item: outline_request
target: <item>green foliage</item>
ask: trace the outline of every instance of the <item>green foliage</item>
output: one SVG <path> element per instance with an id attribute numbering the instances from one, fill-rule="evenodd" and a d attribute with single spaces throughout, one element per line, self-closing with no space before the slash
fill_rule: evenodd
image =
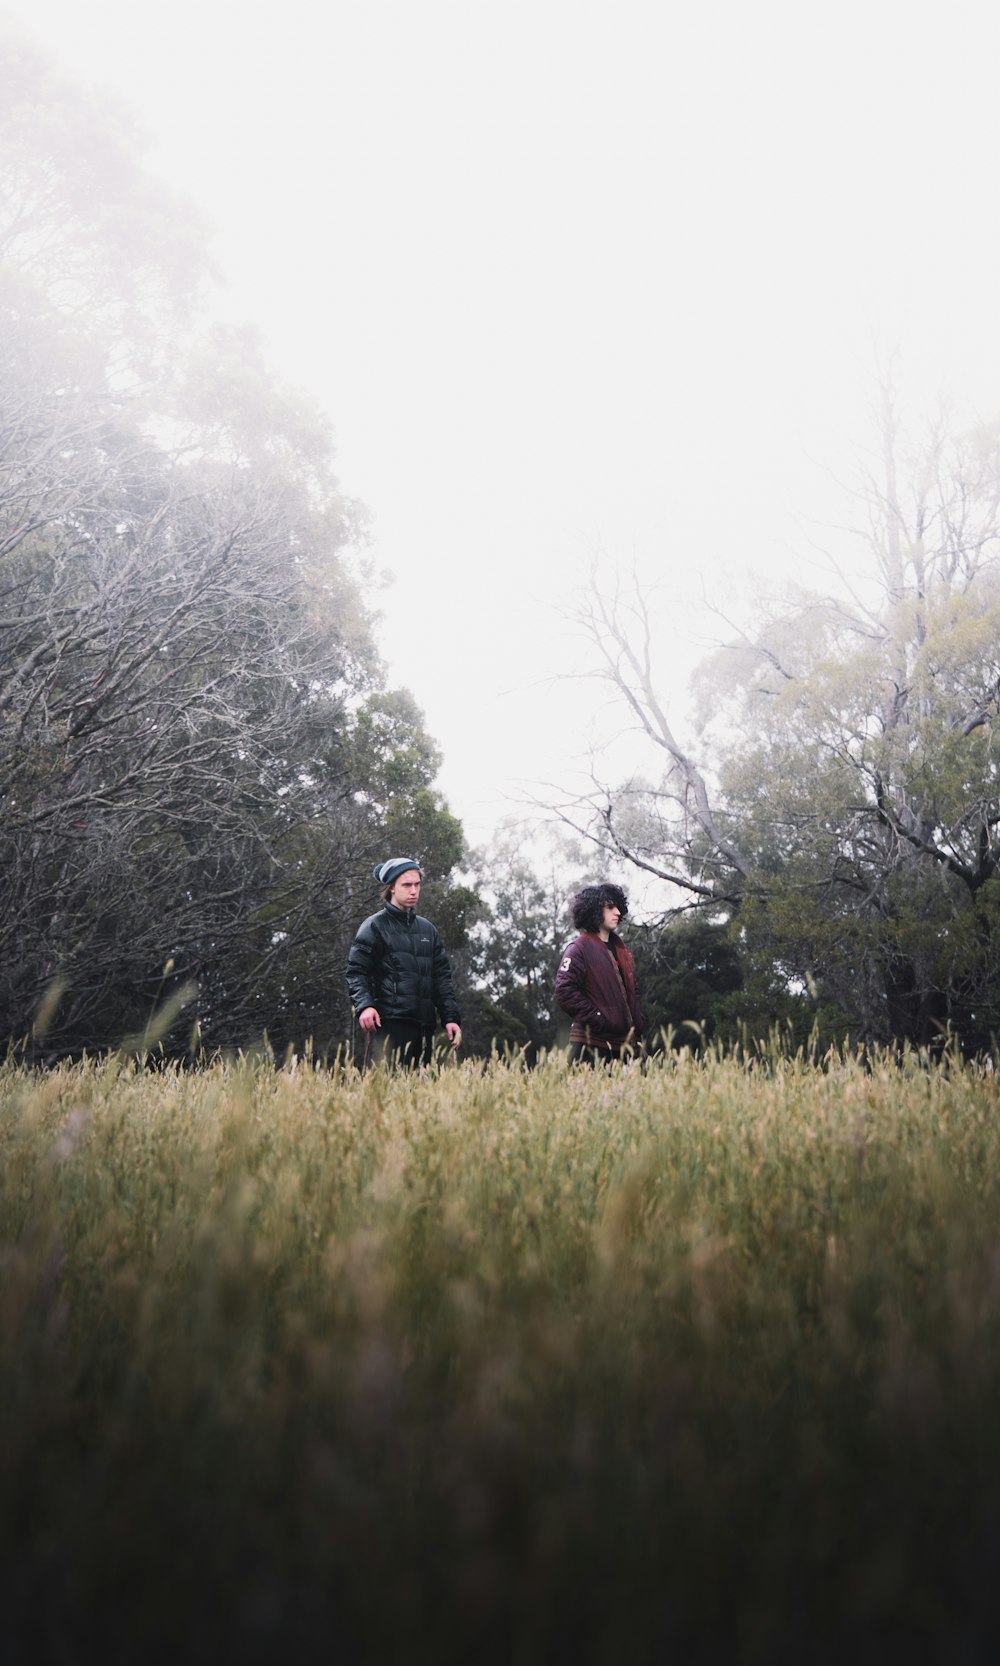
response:
<path id="1" fill-rule="evenodd" d="M 1000 867 L 1000 759 L 995 738 L 1000 709 L 1000 425 L 950 437 L 941 426 L 915 447 L 902 436 L 887 393 L 881 435 L 882 472 L 861 487 L 867 571 L 832 570 L 832 595 L 790 586 L 782 596 L 764 598 L 758 619 L 706 661 L 696 677 L 704 765 L 671 728 L 652 681 L 652 626 L 644 596 L 594 596 L 582 615 L 601 665 L 667 763 L 661 777 L 633 783 L 590 804 L 590 833 L 603 849 L 666 878 L 710 918 L 732 921 L 743 962 L 744 992 L 728 1004 L 750 1022 L 798 1020 L 810 1003 L 824 1025 L 867 1038 L 929 1044 L 956 1033 L 971 1052 L 990 1047 L 999 1021 L 1000 947 L 995 887 Z"/>
<path id="2" fill-rule="evenodd" d="M 566 904 L 579 885 L 582 860 L 579 848 L 564 838 L 536 839 L 534 850 L 525 828 L 512 823 L 501 827 L 489 845 L 473 855 L 473 881 L 485 903 L 470 954 L 471 986 L 463 996 L 463 1010 L 469 1010 L 468 1043 L 477 1052 L 488 1057 L 491 1051 L 520 1053 L 530 1061 L 566 1039 L 569 1024 L 554 1002 L 554 977 L 561 949 L 574 934 Z"/>
<path id="3" fill-rule="evenodd" d="M 815 992 L 826 990 L 854 1030 L 926 1042 L 953 1027 L 971 1048 L 988 1046 L 997 1024 L 996 835 L 998 787 L 988 709 L 997 673 L 992 649 L 993 606 L 994 573 L 986 565 L 959 597 L 943 584 L 917 605 L 887 609 L 877 662 L 869 641 L 853 649 L 849 633 L 841 632 L 834 654 L 825 625 L 812 640 L 804 629 L 797 645 L 796 674 L 763 709 L 759 738 L 726 748 L 719 779 L 755 874 L 740 900 L 740 922 L 750 961 Z M 895 661 L 909 663 L 909 683 L 894 682 L 890 707 L 885 687 Z M 746 691 L 745 721 L 761 711 L 759 689 Z"/>
<path id="4" fill-rule="evenodd" d="M 357 774 L 365 780 L 367 795 L 382 814 L 389 814 L 395 795 L 428 789 L 441 763 L 440 753 L 425 731 L 423 715 L 409 691 L 397 689 L 389 691 L 381 690 L 368 695 L 357 711 L 353 731 Z"/>
<path id="5" fill-rule="evenodd" d="M 647 926 L 629 931 L 629 945 L 635 958 L 636 976 L 651 1033 L 646 1040 L 655 1048 L 662 1032 L 673 1032 L 675 1047 L 709 1044 L 714 1038 L 731 1039 L 731 1029 L 723 1020 L 729 1009 L 728 998 L 742 989 L 743 971 L 738 943 L 731 927 L 697 919 L 675 921 L 661 928 Z"/>
<path id="6" fill-rule="evenodd" d="M 195 982 L 199 999 L 162 1038 L 167 1052 L 185 1053 L 195 1022 L 206 1045 L 305 1044 L 335 1048 L 351 1031 L 342 966 L 377 854 L 417 844 L 441 887 L 462 854 L 462 830 L 432 785 L 439 758 L 410 695 L 384 689 L 370 611 L 355 574 L 353 549 L 365 537 L 364 513 L 338 489 L 329 426 L 305 398 L 274 382 L 253 331 L 215 326 L 204 310 L 210 261 L 196 223 L 145 173 L 130 120 L 64 83 L 37 53 L 1 32 L 0 45 L 0 429 L 0 1036 L 43 1057 L 106 1048 L 147 1031 L 150 1012 Z"/>

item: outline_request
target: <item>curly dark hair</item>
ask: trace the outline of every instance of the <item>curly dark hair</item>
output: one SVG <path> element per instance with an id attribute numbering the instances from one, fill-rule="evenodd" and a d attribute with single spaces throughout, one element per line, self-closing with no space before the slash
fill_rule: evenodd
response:
<path id="1" fill-rule="evenodd" d="M 617 907 L 623 919 L 628 913 L 628 904 L 625 892 L 612 882 L 584 887 L 571 899 L 570 910 L 573 922 L 577 930 L 596 933 L 600 931 L 603 921 L 603 910 L 605 905 Z"/>

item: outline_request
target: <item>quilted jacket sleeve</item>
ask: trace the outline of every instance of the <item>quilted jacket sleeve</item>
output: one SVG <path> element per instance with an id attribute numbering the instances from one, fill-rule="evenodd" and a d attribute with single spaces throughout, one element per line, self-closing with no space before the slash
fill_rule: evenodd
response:
<path id="1" fill-rule="evenodd" d="M 376 968 L 381 945 L 371 917 L 363 922 L 354 939 L 348 954 L 347 967 L 347 980 L 350 997 L 356 1012 L 360 1014 L 365 1008 L 378 1005 L 375 982 Z"/>

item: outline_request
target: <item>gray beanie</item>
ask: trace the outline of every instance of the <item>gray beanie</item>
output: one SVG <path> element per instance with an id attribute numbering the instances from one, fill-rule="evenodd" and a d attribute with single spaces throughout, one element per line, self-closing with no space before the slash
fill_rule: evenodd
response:
<path id="1" fill-rule="evenodd" d="M 422 874 L 419 862 L 413 857 L 397 857 L 391 858 L 376 866 L 373 870 L 373 876 L 380 885 L 391 884 L 404 872 L 411 870 L 415 870 Z"/>

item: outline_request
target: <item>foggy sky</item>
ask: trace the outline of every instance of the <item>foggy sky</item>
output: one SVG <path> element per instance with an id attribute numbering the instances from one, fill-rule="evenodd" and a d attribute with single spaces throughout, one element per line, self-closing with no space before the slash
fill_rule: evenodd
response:
<path id="1" fill-rule="evenodd" d="M 474 840 L 484 838 L 530 780 L 571 776 L 592 728 L 609 728 L 599 688 L 551 680 L 580 659 L 562 616 L 596 549 L 659 585 L 662 674 L 682 701 L 683 677 L 707 629 L 702 593 L 733 600 L 750 567 L 808 578 L 839 502 L 832 486 L 868 439 L 878 359 L 899 348 L 898 379 L 912 410 L 929 409 L 943 391 L 970 417 L 1000 410 L 994 181 L 998 121 L 994 82 L 1000 22 L 980 5 L 674 5 L 574 1 L 332 4 L 184 1 L 148 10 L 123 0 L 8 0 L 7 9 L 76 76 L 102 85 L 140 110 L 153 143 L 151 164 L 208 209 L 229 283 L 226 306 L 261 325 L 276 369 L 318 396 L 336 425 L 341 483 L 372 509 L 376 542 L 364 564 L 393 570 L 380 636 L 395 679 L 412 688 L 446 757 L 441 783 Z"/>

